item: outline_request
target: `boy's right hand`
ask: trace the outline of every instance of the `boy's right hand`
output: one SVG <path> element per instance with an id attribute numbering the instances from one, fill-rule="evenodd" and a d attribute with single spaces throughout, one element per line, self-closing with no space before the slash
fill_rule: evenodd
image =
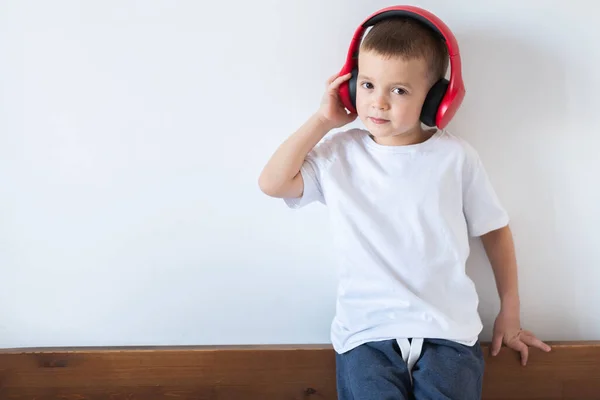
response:
<path id="1" fill-rule="evenodd" d="M 334 75 L 327 80 L 326 90 L 323 96 L 318 113 L 321 119 L 329 124 L 332 128 L 337 128 L 345 125 L 355 120 L 358 114 L 354 113 L 348 113 L 341 100 L 339 94 L 339 86 L 344 82 L 350 79 L 351 73 L 342 76 Z"/>

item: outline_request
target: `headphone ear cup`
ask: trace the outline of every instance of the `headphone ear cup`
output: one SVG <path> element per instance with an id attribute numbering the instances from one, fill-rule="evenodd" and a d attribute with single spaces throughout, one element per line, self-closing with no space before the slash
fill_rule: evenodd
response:
<path id="1" fill-rule="evenodd" d="M 352 105 L 356 110 L 356 100 L 357 84 L 358 68 L 354 67 L 351 72 L 351 77 L 348 81 L 348 88 L 350 99 Z"/>
<path id="2" fill-rule="evenodd" d="M 435 83 L 429 91 L 422 108 L 420 120 L 427 126 L 432 127 L 436 125 L 436 118 L 439 107 L 449 85 L 449 81 L 445 79 L 441 79 Z"/>

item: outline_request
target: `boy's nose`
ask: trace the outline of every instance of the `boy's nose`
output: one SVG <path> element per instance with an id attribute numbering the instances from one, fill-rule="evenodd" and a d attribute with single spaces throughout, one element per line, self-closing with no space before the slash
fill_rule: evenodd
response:
<path id="1" fill-rule="evenodd" d="M 387 108 L 388 106 L 386 99 L 385 100 L 384 96 L 377 96 L 374 100 L 372 104 L 372 107 L 376 109 L 383 110 Z"/>

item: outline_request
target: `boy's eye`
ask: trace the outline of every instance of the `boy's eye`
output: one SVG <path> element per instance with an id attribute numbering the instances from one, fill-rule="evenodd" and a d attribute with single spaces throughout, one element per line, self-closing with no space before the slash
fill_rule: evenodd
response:
<path id="1" fill-rule="evenodd" d="M 406 90 L 405 90 L 401 88 L 396 88 L 392 91 L 395 91 L 393 92 L 400 95 L 404 95 L 407 94 Z"/>
<path id="2" fill-rule="evenodd" d="M 370 82 L 363 82 L 361 86 L 366 89 L 372 89 L 373 86 L 372 85 Z"/>

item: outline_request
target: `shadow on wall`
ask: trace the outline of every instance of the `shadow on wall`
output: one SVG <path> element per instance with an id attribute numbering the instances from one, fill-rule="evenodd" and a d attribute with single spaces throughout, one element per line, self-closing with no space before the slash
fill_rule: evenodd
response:
<path id="1" fill-rule="evenodd" d="M 577 290 L 574 283 L 564 271 L 566 267 L 551 249 L 559 249 L 560 243 L 556 235 L 556 221 L 553 200 L 557 164 L 551 161 L 560 146 L 560 137 L 568 126 L 565 116 L 566 67 L 559 54 L 551 54 L 535 44 L 515 36 L 499 36 L 493 31 L 456 32 L 460 42 L 467 93 L 463 106 L 449 129 L 470 142 L 479 152 L 501 201 L 509 212 L 517 250 L 522 308 L 522 321 L 524 328 L 532 330 L 545 340 L 573 339 L 580 333 L 572 331 L 577 324 L 569 319 L 571 305 L 566 300 Z M 481 339 L 489 341 L 499 306 L 493 274 L 479 240 L 473 240 L 471 257 L 467 266 L 468 273 L 475 282 L 480 296 L 480 311 L 484 325 Z"/>

